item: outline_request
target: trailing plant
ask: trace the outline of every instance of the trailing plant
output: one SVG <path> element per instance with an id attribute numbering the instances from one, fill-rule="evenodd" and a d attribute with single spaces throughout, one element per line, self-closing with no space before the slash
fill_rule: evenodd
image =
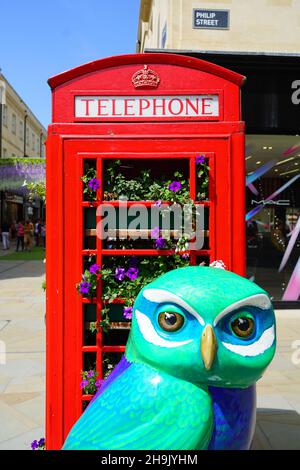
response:
<path id="1" fill-rule="evenodd" d="M 204 155 L 200 155 L 196 157 L 197 172 L 198 180 L 198 186 L 197 199 L 200 200 L 206 199 L 208 197 L 209 177 L 209 172 L 210 168 L 208 164 L 207 164 Z"/>
<path id="2" fill-rule="evenodd" d="M 189 241 L 186 235 L 181 237 L 177 240 L 167 237 L 160 230 L 158 226 L 151 230 L 152 246 L 158 250 L 172 249 L 176 252 L 172 256 L 157 256 L 149 258 L 143 257 L 139 258 L 122 256 L 116 257 L 105 257 L 105 261 L 101 267 L 96 264 L 93 258 L 89 259 L 90 266 L 83 273 L 81 282 L 77 286 L 78 293 L 88 298 L 95 298 L 99 278 L 101 277 L 103 307 L 101 313 L 101 321 L 90 323 L 90 330 L 97 331 L 101 326 L 106 332 L 109 328 L 109 318 L 110 304 L 117 298 L 124 300 L 124 316 L 127 320 L 131 318 L 133 302 L 141 289 L 157 277 L 170 270 L 189 264 Z M 192 221 L 194 220 L 195 207 L 192 203 L 188 188 L 188 183 L 180 172 L 175 171 L 172 179 L 168 179 L 163 176 L 152 179 L 151 170 L 142 170 L 135 178 L 129 179 L 121 172 L 121 160 L 114 160 L 107 165 L 104 174 L 104 199 L 109 201 L 119 199 L 138 201 L 148 200 L 155 201 L 155 206 L 160 207 L 163 201 L 180 205 L 189 204 Z M 196 186 L 199 190 L 197 197 L 203 199 L 207 196 L 209 169 L 204 156 L 198 155 L 196 159 L 198 181 Z M 82 180 L 84 184 L 84 193 L 89 200 L 96 200 L 97 189 L 101 186 L 96 176 L 96 168 L 87 168 Z M 133 248 L 135 242 L 131 240 L 118 240 L 108 241 L 108 249 L 118 244 L 118 248 Z"/>
<path id="3" fill-rule="evenodd" d="M 186 204 L 190 202 L 190 199 L 187 182 L 179 171 L 174 172 L 173 179 L 167 179 L 162 176 L 159 178 L 152 178 L 151 174 L 151 170 L 142 170 L 134 179 L 128 179 L 120 170 L 121 160 L 117 160 L 109 163 L 105 171 L 104 179 L 105 183 L 104 192 L 104 200 L 123 199 L 134 201 L 149 200 L 175 202 L 181 204 Z"/>
<path id="4" fill-rule="evenodd" d="M 94 370 L 90 370 L 86 371 L 82 371 L 82 379 L 80 385 L 81 390 L 83 390 L 84 394 L 89 395 L 89 394 L 93 395 L 98 391 L 101 386 L 103 382 L 103 380 L 99 379 L 98 376 L 99 374 Z"/>
<path id="5" fill-rule="evenodd" d="M 97 177 L 95 168 L 91 167 L 91 168 L 87 169 L 85 173 L 81 178 L 84 184 L 83 193 L 85 197 L 84 197 L 86 200 L 93 201 L 97 199 L 97 191 L 100 187 L 100 182 L 98 178 Z"/>
<path id="6" fill-rule="evenodd" d="M 94 262 L 93 262 L 83 273 L 81 282 L 76 285 L 77 291 L 85 297 L 90 298 L 95 297 L 96 293 L 97 286 L 97 282 L 100 276 L 100 266 Z M 95 257 L 91 256 L 88 260 L 90 264 Z"/>
<path id="7" fill-rule="evenodd" d="M 44 437 L 43 437 L 38 440 L 35 440 L 31 442 L 31 449 L 34 450 L 45 450 L 46 448 L 46 442 Z"/>

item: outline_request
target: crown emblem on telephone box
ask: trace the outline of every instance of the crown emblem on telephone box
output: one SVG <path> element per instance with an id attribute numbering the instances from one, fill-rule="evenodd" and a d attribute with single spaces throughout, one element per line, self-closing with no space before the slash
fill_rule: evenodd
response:
<path id="1" fill-rule="evenodd" d="M 132 82 L 135 88 L 140 88 L 144 87 L 155 88 L 157 87 L 160 81 L 160 80 L 157 73 L 150 69 L 149 69 L 147 65 L 144 65 L 144 69 L 139 70 L 133 74 L 132 78 Z"/>

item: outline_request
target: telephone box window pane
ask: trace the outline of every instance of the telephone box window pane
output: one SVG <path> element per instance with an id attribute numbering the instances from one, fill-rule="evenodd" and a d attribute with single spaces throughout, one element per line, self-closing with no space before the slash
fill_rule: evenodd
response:
<path id="1" fill-rule="evenodd" d="M 89 188 L 89 181 L 93 179 L 93 178 L 97 178 L 96 169 L 96 159 L 84 159 L 83 162 L 83 191 L 82 198 L 84 201 L 95 200 L 96 198 L 96 192 L 94 191 L 90 191 Z"/>
<path id="2" fill-rule="evenodd" d="M 84 304 L 83 309 L 84 307 L 84 321 L 87 322 L 92 322 L 96 321 L 96 305 L 94 304 Z"/>
<path id="3" fill-rule="evenodd" d="M 210 257 L 208 256 L 204 256 L 200 255 L 202 256 L 197 256 L 196 259 L 196 265 L 198 266 L 200 265 L 209 266 L 210 262 L 214 260 L 210 260 Z"/>
<path id="4" fill-rule="evenodd" d="M 183 189 L 189 189 L 189 160 L 186 158 L 174 158 L 170 164 L 170 158 L 154 158 L 150 159 L 140 159 L 104 160 L 104 175 L 103 180 L 104 200 L 113 200 L 124 199 L 137 201 L 148 200 L 155 200 L 159 199 L 159 188 L 165 188 L 170 182 L 177 181 L 185 181 Z M 183 176 L 177 176 L 178 173 Z"/>
<path id="5" fill-rule="evenodd" d="M 85 410 L 88 406 L 90 402 L 90 400 L 83 400 L 82 405 L 82 412 L 86 411 Z"/>
<path id="6" fill-rule="evenodd" d="M 96 208 L 94 207 L 83 208 L 84 214 L 84 229 L 96 229 Z"/>
<path id="7" fill-rule="evenodd" d="M 196 201 L 209 200 L 210 195 L 209 194 L 209 176 L 210 172 L 209 163 L 209 159 L 203 155 L 199 155 L 196 159 L 196 170 L 197 174 L 196 179 Z"/>
<path id="8" fill-rule="evenodd" d="M 85 346 L 95 346 L 96 344 L 96 330 L 91 330 L 91 322 L 85 322 L 84 325 L 83 344 Z"/>
<path id="9" fill-rule="evenodd" d="M 83 307 L 83 317 L 84 327 L 83 344 L 86 345 L 95 345 L 96 343 L 96 330 L 92 331 L 91 329 L 92 325 L 96 322 L 96 305 L 94 304 L 84 304 Z"/>
<path id="10" fill-rule="evenodd" d="M 123 353 L 104 353 L 103 356 L 103 377 L 104 379 L 108 377 L 115 367 L 120 361 L 123 355 Z"/>
<path id="11" fill-rule="evenodd" d="M 85 229 L 84 232 L 83 248 L 86 249 L 96 249 L 96 229 Z"/>
<path id="12" fill-rule="evenodd" d="M 107 345 L 117 345 L 124 344 L 124 346 L 127 342 L 128 337 L 129 333 L 129 329 L 124 329 L 118 328 L 120 329 L 114 329 L 110 330 L 107 334 L 106 331 L 103 335 L 104 344 Z"/>
<path id="13" fill-rule="evenodd" d="M 88 352 L 90 353 L 84 353 L 83 356 L 83 370 L 86 371 L 92 370 L 95 371 L 96 367 L 96 353 L 92 353 Z"/>

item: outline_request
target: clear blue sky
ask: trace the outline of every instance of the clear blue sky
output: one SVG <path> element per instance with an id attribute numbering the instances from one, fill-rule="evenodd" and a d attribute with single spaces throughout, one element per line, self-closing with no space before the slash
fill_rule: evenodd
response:
<path id="1" fill-rule="evenodd" d="M 0 66 L 2 72 L 18 93 L 46 127 L 50 121 L 50 90 L 46 80 L 51 76 L 86 62 L 108 56 L 135 52 L 135 45 L 137 36 L 139 5 L 139 0 L 0 0 L 1 29 L 0 52 Z"/>

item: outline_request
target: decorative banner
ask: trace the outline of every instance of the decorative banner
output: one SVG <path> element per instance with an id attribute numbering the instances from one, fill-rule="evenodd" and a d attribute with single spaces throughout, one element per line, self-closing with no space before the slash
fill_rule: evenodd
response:
<path id="1" fill-rule="evenodd" d="M 283 156 L 288 156 L 292 154 L 298 150 L 300 149 L 300 145 L 299 143 L 287 149 L 283 152 Z"/>
<path id="2" fill-rule="evenodd" d="M 256 188 L 252 183 L 250 183 L 247 185 L 248 187 L 251 191 L 251 192 L 257 196 L 259 193 L 259 192 Z"/>
<path id="3" fill-rule="evenodd" d="M 116 118 L 121 119 L 128 118 L 161 118 L 165 117 L 173 119 L 184 118 L 200 118 L 219 117 L 219 96 L 217 95 L 197 95 L 159 96 L 75 96 L 75 117 L 80 118 Z"/>
<path id="4" fill-rule="evenodd" d="M 282 298 L 282 300 L 289 301 L 293 301 L 298 300 L 298 299 L 300 295 L 300 256 L 292 274 L 290 280 Z"/>
<path id="5" fill-rule="evenodd" d="M 281 272 L 282 270 L 285 266 L 288 260 L 294 246 L 297 240 L 298 236 L 300 232 L 300 217 L 299 217 L 296 225 L 291 234 L 291 238 L 290 239 L 286 249 L 282 260 L 278 271 Z"/>
<path id="6" fill-rule="evenodd" d="M 249 174 L 246 178 L 246 186 L 248 186 L 261 176 L 268 171 L 274 166 L 276 165 L 277 161 L 278 160 L 272 160 L 261 166 L 255 171 L 250 175 Z"/>

